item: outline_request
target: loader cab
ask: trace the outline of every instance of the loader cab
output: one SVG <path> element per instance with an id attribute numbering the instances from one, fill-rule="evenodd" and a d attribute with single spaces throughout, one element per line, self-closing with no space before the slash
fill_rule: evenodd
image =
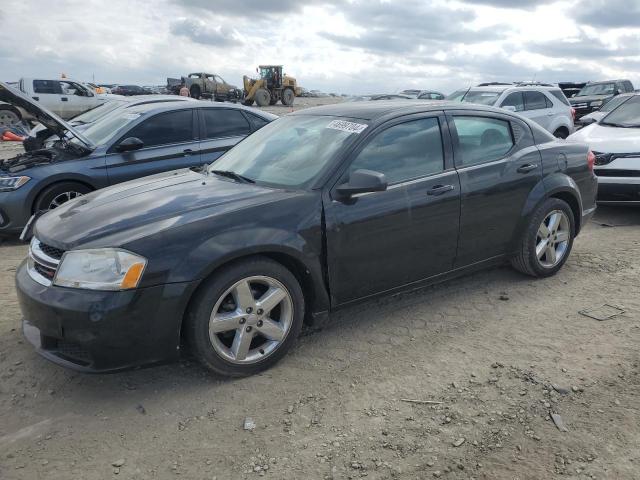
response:
<path id="1" fill-rule="evenodd" d="M 269 89 L 282 87 L 283 76 L 282 72 L 283 68 L 282 66 L 275 66 L 272 65 L 268 66 L 260 66 L 259 69 L 260 77 L 265 80 Z"/>

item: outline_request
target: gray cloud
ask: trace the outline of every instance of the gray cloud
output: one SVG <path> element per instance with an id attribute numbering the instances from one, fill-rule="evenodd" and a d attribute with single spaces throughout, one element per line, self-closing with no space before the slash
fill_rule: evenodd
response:
<path id="1" fill-rule="evenodd" d="M 553 3 L 557 0 L 539 0 L 535 1 L 527 0 L 462 0 L 468 4 L 475 4 L 503 8 L 532 10 L 538 7 L 539 5 Z"/>
<path id="2" fill-rule="evenodd" d="M 506 29 L 485 29 L 475 30 L 465 27 L 465 24 L 474 20 L 476 16 L 472 11 L 465 9 L 436 8 L 422 1 L 408 0 L 401 4 L 372 2 L 362 3 L 352 3 L 340 9 L 349 22 L 365 30 L 363 34 L 356 36 L 338 35 L 324 32 L 319 35 L 344 47 L 356 48 L 379 53 L 410 53 L 426 49 L 440 48 L 445 44 L 480 42 L 502 38 Z"/>
<path id="3" fill-rule="evenodd" d="M 336 4 L 341 4 L 344 0 L 308 0 L 304 1 L 296 0 L 217 0 L 171 0 L 176 4 L 184 7 L 197 9 L 220 15 L 237 17 L 258 18 L 263 18 L 269 16 L 281 16 L 285 14 L 297 13 L 301 12 L 304 7 L 309 5 Z"/>
<path id="4" fill-rule="evenodd" d="M 640 3 L 636 0 L 584 0 L 578 4 L 573 13 L 578 21 L 596 27 L 614 28 L 623 27 L 637 28 L 640 24 Z"/>
<path id="5" fill-rule="evenodd" d="M 527 50 L 544 55 L 548 57 L 556 58 L 599 59 L 604 59 L 612 57 L 624 57 L 640 55 L 640 37 L 636 36 L 627 36 L 618 43 L 623 47 L 614 48 L 607 46 L 603 42 L 596 38 L 589 38 L 583 32 L 580 36 L 574 39 L 567 39 L 536 43 L 527 45 Z"/>
<path id="6" fill-rule="evenodd" d="M 213 27 L 203 22 L 189 19 L 180 19 L 170 23 L 170 32 L 175 35 L 185 37 L 197 43 L 214 46 L 226 47 L 238 44 L 240 42 L 234 38 L 234 34 L 231 30 L 221 26 Z"/>

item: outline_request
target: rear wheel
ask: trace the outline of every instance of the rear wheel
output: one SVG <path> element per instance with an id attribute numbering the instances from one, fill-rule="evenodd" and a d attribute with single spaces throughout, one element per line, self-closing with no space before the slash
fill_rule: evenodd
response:
<path id="1" fill-rule="evenodd" d="M 287 106 L 292 106 L 294 102 L 295 98 L 295 94 L 293 90 L 289 88 L 288 88 L 283 91 L 282 96 L 282 103 Z"/>
<path id="2" fill-rule="evenodd" d="M 21 120 L 21 115 L 14 110 L 13 109 L 0 107 L 0 127 L 8 127 L 15 124 L 19 123 Z"/>
<path id="3" fill-rule="evenodd" d="M 34 206 L 34 211 L 49 210 L 54 209 L 76 198 L 91 192 L 91 188 L 83 184 L 75 182 L 62 182 L 50 186 L 44 189 L 39 195 Z"/>
<path id="4" fill-rule="evenodd" d="M 545 277 L 553 275 L 563 266 L 569 255 L 572 247 L 575 234 L 575 222 L 573 213 L 569 205 L 562 200 L 555 198 L 549 198 L 535 212 L 528 227 L 523 236 L 518 254 L 512 260 L 512 265 L 518 270 L 529 275 L 539 277 Z"/>
<path id="5" fill-rule="evenodd" d="M 218 374 L 236 377 L 250 375 L 271 367 L 285 355 L 295 342 L 301 330 L 304 316 L 304 297 L 298 281 L 292 273 L 280 264 L 267 258 L 255 257 L 225 267 L 204 284 L 192 302 L 187 319 L 187 338 L 195 355 L 203 365 Z"/>
<path id="6" fill-rule="evenodd" d="M 270 104 L 271 99 L 271 95 L 269 91 L 263 88 L 259 88 L 255 94 L 255 100 L 258 106 L 263 107 L 264 107 Z"/>

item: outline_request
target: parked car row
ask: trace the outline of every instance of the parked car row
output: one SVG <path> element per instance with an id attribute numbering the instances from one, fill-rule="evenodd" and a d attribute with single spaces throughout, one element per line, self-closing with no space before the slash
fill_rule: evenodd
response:
<path id="1" fill-rule="evenodd" d="M 536 123 L 513 111 L 475 104 L 410 100 L 344 103 L 300 111 L 279 118 L 244 106 L 195 101 L 125 101 L 79 130 L 18 91 L 0 83 L 0 99 L 24 109 L 45 126 L 24 144 L 28 152 L 0 164 L 0 203 L 4 231 L 17 231 L 34 212 L 22 235 L 31 238 L 28 259 L 17 269 L 16 282 L 26 336 L 40 354 L 59 364 L 83 371 L 110 371 L 177 358 L 185 342 L 198 359 L 213 372 L 230 376 L 250 375 L 270 367 L 291 349 L 305 321 L 370 297 L 438 281 L 487 265 L 509 261 L 520 271 L 539 278 L 555 274 L 567 260 L 576 237 L 595 210 L 597 182 L 593 172 L 594 156 L 585 143 L 560 141 Z"/>

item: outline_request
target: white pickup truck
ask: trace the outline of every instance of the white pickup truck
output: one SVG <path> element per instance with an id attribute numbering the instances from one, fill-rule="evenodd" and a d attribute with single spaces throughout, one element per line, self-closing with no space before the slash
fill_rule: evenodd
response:
<path id="1" fill-rule="evenodd" d="M 69 119 L 104 103 L 110 98 L 106 95 L 98 94 L 90 88 L 79 82 L 68 79 L 47 79 L 23 78 L 12 86 L 18 89 L 64 119 Z M 25 120 L 29 120 L 30 116 L 24 111 L 5 103 L 0 102 L 0 127 L 10 125 Z"/>

